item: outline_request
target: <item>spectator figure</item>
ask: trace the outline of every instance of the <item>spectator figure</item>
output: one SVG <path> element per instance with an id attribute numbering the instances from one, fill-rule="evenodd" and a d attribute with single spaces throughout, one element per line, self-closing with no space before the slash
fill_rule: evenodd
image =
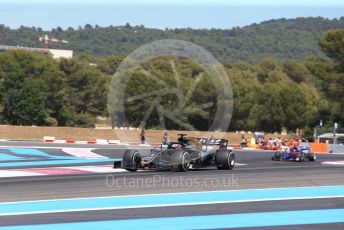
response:
<path id="1" fill-rule="evenodd" d="M 257 143 L 260 147 L 262 144 L 262 138 L 260 136 L 257 141 Z"/>
<path id="2" fill-rule="evenodd" d="M 299 146 L 299 142 L 298 138 L 295 138 L 293 139 L 291 144 L 294 148 Z"/>
<path id="3" fill-rule="evenodd" d="M 274 142 L 272 138 L 270 136 L 268 143 L 270 151 L 271 150 L 273 150 Z"/>
<path id="4" fill-rule="evenodd" d="M 162 138 L 162 142 L 165 146 L 169 141 L 169 136 L 167 132 L 168 131 L 165 131 Z"/>
<path id="5" fill-rule="evenodd" d="M 146 141 L 145 136 L 145 132 L 143 128 L 140 134 L 140 136 L 141 144 L 145 144 Z"/>
<path id="6" fill-rule="evenodd" d="M 242 139 L 240 145 L 242 147 L 247 147 L 247 140 L 244 135 L 242 135 Z"/>
<path id="7" fill-rule="evenodd" d="M 281 149 L 283 141 L 282 141 L 281 137 L 277 137 L 275 141 L 277 148 L 279 151 Z"/>

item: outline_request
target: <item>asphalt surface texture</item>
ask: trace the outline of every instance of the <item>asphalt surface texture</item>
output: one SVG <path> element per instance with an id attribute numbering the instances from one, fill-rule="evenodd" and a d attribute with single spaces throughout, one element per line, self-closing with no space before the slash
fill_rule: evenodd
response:
<path id="1" fill-rule="evenodd" d="M 318 154 L 315 162 L 303 162 L 271 161 L 272 151 L 265 151 L 234 150 L 237 164 L 233 170 L 218 170 L 214 168 L 209 168 L 185 172 L 153 171 L 98 173 L 83 175 L 57 175 L 45 176 L 0 178 L 0 203 L 15 202 L 58 199 L 65 199 L 136 195 L 149 194 L 184 193 L 192 192 L 213 191 L 247 190 L 252 189 L 285 188 L 311 187 L 344 185 L 344 166 L 323 164 L 329 161 L 333 162 L 344 161 L 344 155 L 336 154 Z M 22 225 L 67 223 L 75 222 L 121 220 L 163 218 L 193 216 L 271 212 L 306 210 L 339 209 L 344 209 L 344 197 L 330 197 L 326 198 L 256 201 L 241 203 L 221 203 L 177 206 L 148 207 L 125 209 L 96 210 L 67 212 L 0 216 L 0 227 L 18 226 Z M 0 148 L 35 148 L 56 156 L 67 155 L 63 152 L 63 148 L 90 148 L 95 153 L 111 158 L 120 158 L 125 150 L 132 147 L 127 146 L 99 145 L 51 144 L 35 142 L 0 142 Z M 291 224 L 279 226 L 268 226 L 243 227 L 242 229 L 344 229 L 344 222 L 308 224 L 306 222 L 301 224 Z M 0 169 L 20 169 L 24 167 L 20 166 L 1 167 Z M 105 163 L 82 163 L 78 165 L 100 165 Z M 135 147 L 146 153 L 149 148 Z M 48 167 L 58 166 L 53 164 Z"/>

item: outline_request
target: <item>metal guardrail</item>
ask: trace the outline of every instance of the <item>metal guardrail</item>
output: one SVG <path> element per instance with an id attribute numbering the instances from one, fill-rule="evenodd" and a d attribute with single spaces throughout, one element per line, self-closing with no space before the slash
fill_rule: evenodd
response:
<path id="1" fill-rule="evenodd" d="M 12 46 L 0 45 L 0 50 L 19 50 L 17 49 L 31 51 L 46 53 L 50 53 L 50 52 L 48 49 L 40 48 L 23 47 L 21 46 Z"/>
<path id="2" fill-rule="evenodd" d="M 344 153 L 344 144 L 329 144 L 329 149 L 330 153 Z"/>

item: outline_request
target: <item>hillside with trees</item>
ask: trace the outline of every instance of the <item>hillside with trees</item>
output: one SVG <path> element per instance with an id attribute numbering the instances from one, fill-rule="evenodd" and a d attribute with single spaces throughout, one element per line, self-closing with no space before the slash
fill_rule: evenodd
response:
<path id="1" fill-rule="evenodd" d="M 17 29 L 10 29 L 4 25 L 0 25 L 0 44 L 5 45 L 32 47 L 41 47 L 44 45 L 38 41 L 38 37 L 47 34 L 58 38 L 62 38 L 69 41 L 69 44 L 50 44 L 51 48 L 73 49 L 77 55 L 83 55 L 87 54 L 100 57 L 115 54 L 125 55 L 144 44 L 155 40 L 171 38 L 190 41 L 203 47 L 209 51 L 223 63 L 228 63 L 236 61 L 243 61 L 251 63 L 258 63 L 264 58 L 274 58 L 279 61 L 290 59 L 297 61 L 304 61 L 306 57 L 312 56 L 320 58 L 326 57 L 317 44 L 318 40 L 325 31 L 332 29 L 344 29 L 344 18 L 330 20 L 319 17 L 317 18 L 307 18 L 285 19 L 272 20 L 240 28 L 238 27 L 230 29 L 167 29 L 163 30 L 146 28 L 143 26 L 132 26 L 129 24 L 122 26 L 99 27 L 88 24 L 82 27 L 62 29 L 61 27 L 55 28 L 50 31 L 44 31 L 40 28 L 30 27 L 21 27 Z"/>
<path id="2" fill-rule="evenodd" d="M 317 124 L 321 120 L 328 124 L 335 122 L 344 125 L 344 29 L 328 30 L 318 41 L 318 46 L 328 58 L 310 57 L 301 62 L 289 59 L 282 61 L 272 58 L 263 58 L 256 64 L 239 61 L 223 65 L 230 79 L 234 95 L 234 108 L 232 121 L 228 130 L 256 130 L 279 131 L 283 128 L 290 130 L 308 128 Z M 0 124 L 26 125 L 70 126 L 91 127 L 95 125 L 97 115 L 103 117 L 108 115 L 107 106 L 107 96 L 111 79 L 123 56 L 115 55 L 104 57 L 81 56 L 71 59 L 63 59 L 58 62 L 45 54 L 23 51 L 0 52 Z M 126 98 L 150 92 L 159 88 L 159 82 L 145 80 L 145 75 L 141 72 L 134 72 L 125 90 Z M 160 57 L 148 61 L 142 64 L 142 69 L 150 72 L 173 85 L 173 70 L 170 64 L 171 57 Z M 204 71 L 192 60 L 175 58 L 176 67 L 183 80 L 182 90 L 186 92 L 191 86 L 192 82 Z M 214 109 L 201 110 L 194 106 L 191 110 L 184 114 L 181 118 L 185 123 L 190 124 L 201 130 L 207 130 L 209 124 L 214 116 Z M 154 98 L 147 98 L 138 103 L 126 102 L 125 112 L 128 122 L 120 125 L 138 126 Z M 215 89 L 209 79 L 200 84 L 191 101 L 196 104 L 201 104 L 215 97 Z M 176 95 L 166 94 L 161 99 L 167 109 L 173 110 L 176 106 Z M 148 128 L 159 128 L 159 118 L 154 114 L 146 124 Z M 165 126 L 169 129 L 177 129 L 181 127 L 172 121 L 167 121 Z M 93 59 L 96 65 L 89 65 L 89 58 Z"/>

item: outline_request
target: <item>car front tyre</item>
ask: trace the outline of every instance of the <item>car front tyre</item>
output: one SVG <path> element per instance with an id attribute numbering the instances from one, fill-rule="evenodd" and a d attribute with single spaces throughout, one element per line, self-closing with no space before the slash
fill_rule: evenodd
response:
<path id="1" fill-rule="evenodd" d="M 141 161 L 141 157 L 139 153 L 140 152 L 130 150 L 126 150 L 123 155 L 122 161 L 123 167 L 126 170 L 130 172 L 136 172 Z"/>

